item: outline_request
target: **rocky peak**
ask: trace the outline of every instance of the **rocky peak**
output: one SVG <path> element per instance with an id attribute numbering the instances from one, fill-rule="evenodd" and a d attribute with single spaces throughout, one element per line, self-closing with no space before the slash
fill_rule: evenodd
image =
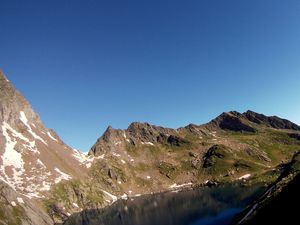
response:
<path id="1" fill-rule="evenodd" d="M 113 127 L 109 125 L 105 131 L 103 135 L 103 140 L 107 142 L 109 142 L 115 135 L 116 137 L 116 131 L 117 130 L 113 129 Z"/>
<path id="2" fill-rule="evenodd" d="M 114 151 L 116 148 L 125 147 L 126 131 L 124 131 L 120 129 L 115 129 L 111 126 L 109 125 L 103 134 L 96 142 L 92 147 L 89 152 L 88 154 L 91 155 L 96 156 L 96 157 L 111 151 Z"/>
<path id="3" fill-rule="evenodd" d="M 251 127 L 244 118 L 242 114 L 235 111 L 231 111 L 229 112 L 224 112 L 216 118 L 214 119 L 205 126 L 209 128 L 209 129 L 214 128 L 212 129 L 219 128 L 220 128 L 224 130 L 238 131 L 241 132 L 254 132 L 256 131 L 255 128 Z"/>
<path id="4" fill-rule="evenodd" d="M 35 122 L 39 125 L 41 125 L 41 122 L 38 115 L 33 111 L 29 103 L 15 88 L 2 72 L 0 72 L 0 120 L 5 121 L 10 124 L 15 125 L 19 121 L 20 113 L 22 110 L 26 116 L 27 120 L 30 122 Z"/>
<path id="5" fill-rule="evenodd" d="M 177 132 L 176 130 L 168 128 L 164 128 L 159 126 L 155 126 L 148 123 L 134 122 L 128 126 L 127 130 L 113 129 L 112 127 L 108 127 L 104 133 L 97 141 L 93 146 L 89 152 L 89 155 L 99 156 L 108 152 L 123 150 L 124 152 L 127 145 L 139 146 L 140 145 L 150 145 L 161 144 L 163 143 L 168 144 L 168 136 L 172 135 L 176 136 Z M 182 144 L 182 140 L 178 138 L 171 138 L 169 141 L 173 143 L 177 142 Z"/>
<path id="6" fill-rule="evenodd" d="M 149 124 L 150 123 L 146 123 L 132 122 L 127 129 L 127 131 L 131 138 L 141 141 L 148 141 L 155 142 L 156 140 L 156 135 L 157 137 L 159 133 L 157 128 L 156 127 Z"/>

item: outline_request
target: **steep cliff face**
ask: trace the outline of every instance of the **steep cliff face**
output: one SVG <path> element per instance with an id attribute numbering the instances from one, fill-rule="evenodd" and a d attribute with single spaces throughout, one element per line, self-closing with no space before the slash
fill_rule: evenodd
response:
<path id="1" fill-rule="evenodd" d="M 58 183 L 63 180 L 69 180 L 75 177 L 82 176 L 86 168 L 86 160 L 85 156 L 69 147 L 60 139 L 54 131 L 45 127 L 37 114 L 33 110 L 28 102 L 14 87 L 1 71 L 0 73 L 0 178 L 15 190 L 25 195 L 30 198 L 43 198 L 52 185 Z"/>

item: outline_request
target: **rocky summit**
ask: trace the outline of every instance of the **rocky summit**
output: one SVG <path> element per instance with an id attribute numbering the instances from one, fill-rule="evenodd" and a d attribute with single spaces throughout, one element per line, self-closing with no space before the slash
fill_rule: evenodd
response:
<path id="1" fill-rule="evenodd" d="M 260 183 L 271 184 L 286 176 L 300 149 L 300 127 L 296 124 L 284 119 L 274 116 L 268 116 L 250 111 L 243 113 L 233 111 L 224 113 L 206 124 L 200 125 L 192 124 L 176 129 L 152 125 L 148 123 L 134 122 L 129 125 L 127 129 L 115 129 L 109 126 L 104 133 L 91 148 L 87 155 L 73 149 L 65 144 L 52 129 L 47 129 L 25 98 L 17 91 L 1 71 L 0 76 L 0 151 L 0 223 L 5 224 L 32 224 L 37 225 L 61 223 L 67 223 L 68 219 L 72 214 L 105 207 L 120 199 L 132 198 L 145 194 L 168 191 L 176 191 L 186 187 L 193 187 L 223 183 L 234 183 L 238 182 L 248 184 Z M 80 221 L 88 221 L 87 215 L 82 212 Z M 288 180 L 292 179 L 299 171 L 294 169 Z"/>

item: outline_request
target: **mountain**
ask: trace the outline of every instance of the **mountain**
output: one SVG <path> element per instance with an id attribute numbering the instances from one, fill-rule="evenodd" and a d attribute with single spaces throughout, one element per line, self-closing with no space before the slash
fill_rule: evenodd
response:
<path id="1" fill-rule="evenodd" d="M 126 130 L 114 129 L 110 125 L 89 151 L 89 155 L 98 158 L 91 169 L 98 170 L 102 177 L 110 182 L 105 188 L 118 196 L 130 196 L 170 189 L 179 185 L 198 184 L 213 180 L 219 182 L 228 182 L 251 177 L 255 180 L 269 180 L 274 179 L 275 175 L 269 175 L 268 171 L 285 162 L 289 161 L 300 146 L 299 137 L 299 126 L 287 120 L 272 116 L 270 117 L 250 111 L 243 113 L 233 111 L 222 114 L 208 123 L 203 125 L 192 124 L 177 129 L 165 128 L 147 123 L 133 122 Z"/>
<path id="2" fill-rule="evenodd" d="M 91 148 L 87 156 L 71 148 L 64 143 L 54 131 L 45 127 L 26 99 L 18 92 L 4 74 L 0 72 L 0 199 L 0 221 L 4 224 L 29 224 L 38 225 L 60 223 L 67 221 L 70 215 L 81 211 L 101 208 L 110 205 L 119 199 L 125 199 L 155 192 L 174 191 L 186 187 L 218 184 L 219 183 L 246 182 L 248 185 L 261 182 L 271 184 L 282 176 L 285 165 L 289 163 L 300 148 L 300 127 L 290 121 L 274 116 L 267 116 L 250 111 L 242 113 L 234 111 L 223 113 L 208 123 L 201 125 L 192 124 L 176 129 L 162 127 L 142 122 L 132 122 L 127 129 L 115 129 L 109 126 L 104 133 Z"/>
<path id="3" fill-rule="evenodd" d="M 62 180 L 68 180 L 74 177 L 78 177 L 82 176 L 87 168 L 84 164 L 83 157 L 78 151 L 72 149 L 63 142 L 54 131 L 45 127 L 37 114 L 33 110 L 30 105 L 23 96 L 19 93 L 2 73 L 0 73 L 0 118 L 1 130 L 0 134 L 1 158 L 1 162 L 0 173 L 1 179 L 11 186 L 15 190 L 19 191 L 30 198 L 35 197 L 43 197 L 43 192 L 50 190 L 51 184 L 58 183 Z"/>
<path id="4" fill-rule="evenodd" d="M 33 110 L 28 102 L 15 88 L 2 72 L 0 72 L 0 177 L 3 188 L 0 191 L 3 192 L 15 193 L 11 196 L 21 195 L 20 201 L 12 198 L 8 203 L 10 207 L 15 208 L 15 204 L 25 206 L 27 202 L 46 199 L 50 189 L 54 185 L 64 180 L 68 180 L 85 176 L 89 162 L 88 158 L 78 151 L 71 148 L 64 143 L 53 130 L 45 127 L 39 117 Z M 7 202 L 2 202 L 2 208 L 6 206 Z"/>
<path id="5" fill-rule="evenodd" d="M 243 113 L 233 111 L 222 114 L 208 123 L 201 125 L 190 124 L 187 126 L 176 129 L 166 128 L 145 123 L 135 122 L 129 125 L 127 129 L 115 129 L 109 126 L 104 133 L 96 142 L 89 151 L 89 155 L 95 158 L 89 173 L 89 179 L 102 190 L 106 190 L 102 195 L 103 203 L 102 207 L 113 202 L 118 198 L 125 199 L 154 192 L 173 191 L 185 187 L 203 185 L 213 185 L 219 183 L 246 182 L 248 184 L 261 183 L 272 184 L 284 174 L 284 169 L 300 148 L 300 138 L 299 126 L 287 120 L 272 116 L 270 117 L 250 111 Z M 75 217 L 79 222 L 74 224 L 85 224 L 81 221 L 92 220 L 93 216 L 84 212 L 95 212 L 90 208 L 84 208 L 85 204 L 79 200 L 75 203 L 80 205 L 84 211 Z M 67 201 L 54 191 L 56 201 L 63 203 Z M 72 220 L 65 223 L 72 224 Z"/>

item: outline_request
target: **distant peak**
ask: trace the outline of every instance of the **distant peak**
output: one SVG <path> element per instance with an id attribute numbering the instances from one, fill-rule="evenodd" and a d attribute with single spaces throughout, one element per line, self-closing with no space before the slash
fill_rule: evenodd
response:
<path id="1" fill-rule="evenodd" d="M 152 127 L 149 123 L 145 122 L 133 122 L 128 126 L 127 130 L 135 129 L 139 129 Z"/>
<path id="2" fill-rule="evenodd" d="M 245 122 L 243 119 L 243 114 L 240 113 L 236 111 L 232 111 L 228 112 L 224 112 L 220 115 L 207 124 L 208 127 L 218 127 L 224 130 L 240 131 L 241 132 L 245 131 L 248 132 L 254 132 L 256 131 L 254 128 L 247 124 Z"/>
<path id="3" fill-rule="evenodd" d="M 105 131 L 103 135 L 107 140 L 115 130 L 110 124 Z"/>
<path id="4" fill-rule="evenodd" d="M 267 115 L 257 113 L 250 110 L 242 114 L 250 121 L 257 124 L 263 124 L 272 127 L 276 129 L 285 129 L 300 130 L 300 126 L 288 120 L 280 118 L 281 117 L 275 116 L 265 116 Z"/>

